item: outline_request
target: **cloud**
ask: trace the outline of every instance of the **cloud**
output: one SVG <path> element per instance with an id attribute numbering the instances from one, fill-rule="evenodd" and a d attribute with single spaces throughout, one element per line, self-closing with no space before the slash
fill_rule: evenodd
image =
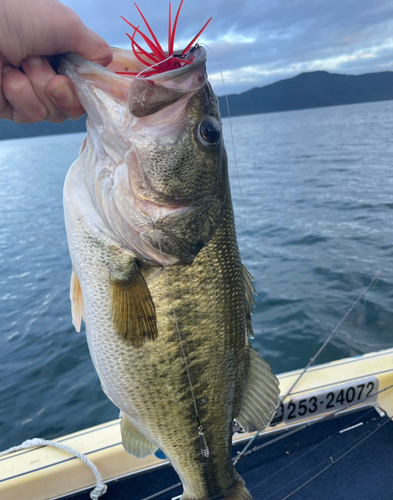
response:
<path id="1" fill-rule="evenodd" d="M 393 42 L 393 3 L 380 0 L 333 0 L 329 2 L 317 0 L 278 0 L 273 3 L 269 0 L 214 0 L 200 0 L 196 2 L 185 0 L 178 25 L 177 45 L 182 48 L 193 38 L 209 17 L 214 19 L 200 39 L 214 52 L 214 57 L 209 53 L 208 71 L 216 92 L 221 94 L 219 67 L 224 76 L 228 92 L 240 92 L 256 86 L 262 86 L 284 78 L 292 77 L 301 72 L 319 70 L 351 74 L 393 70 L 392 56 Z M 87 25 L 97 32 L 113 45 L 130 47 L 124 34 L 127 28 L 120 15 L 142 26 L 142 22 L 133 4 L 119 0 L 106 1 L 102 0 L 63 0 L 65 4 L 73 8 Z M 168 4 L 161 0 L 139 0 L 138 4 L 159 38 L 166 48 L 168 9 Z M 172 2 L 173 11 L 177 9 L 177 3 Z"/>

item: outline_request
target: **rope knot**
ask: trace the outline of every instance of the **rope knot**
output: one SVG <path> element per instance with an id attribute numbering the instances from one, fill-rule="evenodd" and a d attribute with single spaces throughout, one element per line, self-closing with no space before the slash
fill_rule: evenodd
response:
<path id="1" fill-rule="evenodd" d="M 99 483 L 99 485 L 98 483 L 92 492 L 91 490 L 90 496 L 91 500 L 96 500 L 107 492 L 107 485 L 103 483 Z"/>

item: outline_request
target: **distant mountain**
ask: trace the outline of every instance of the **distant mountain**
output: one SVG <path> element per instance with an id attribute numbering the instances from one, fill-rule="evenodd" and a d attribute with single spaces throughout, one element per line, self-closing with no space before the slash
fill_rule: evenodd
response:
<path id="1" fill-rule="evenodd" d="M 393 100 L 393 72 L 370 73 L 356 76 L 352 75 L 332 74 L 325 71 L 318 71 L 307 73 L 303 73 L 293 78 L 282 80 L 266 86 L 254 88 L 240 94 L 228 94 L 229 107 L 231 116 L 294 110 L 330 106 L 388 100 Z M 225 96 L 218 97 L 222 116 L 228 116 L 227 106 Z"/>
<path id="2" fill-rule="evenodd" d="M 307 73 L 303 73 L 293 78 L 282 80 L 266 86 L 254 88 L 240 94 L 232 94 L 228 95 L 231 116 L 293 110 L 358 103 L 389 100 L 393 100 L 393 72 L 374 73 L 355 76 L 351 75 L 332 74 L 324 71 L 318 71 Z M 26 125 L 16 124 L 6 120 L 0 120 L 0 139 L 6 139 L 77 132 L 85 132 L 85 116 L 76 121 L 67 121 L 61 124 L 56 124 L 48 122 Z M 227 107 L 225 97 L 221 96 L 219 100 L 222 117 L 228 116 Z"/>
<path id="3" fill-rule="evenodd" d="M 51 123 L 46 121 L 33 124 L 17 124 L 8 120 L 4 120 L 0 119 L 0 140 L 37 136 L 61 134 L 86 131 L 86 126 L 85 124 L 86 118 L 85 116 L 75 121 L 67 120 L 60 124 Z"/>

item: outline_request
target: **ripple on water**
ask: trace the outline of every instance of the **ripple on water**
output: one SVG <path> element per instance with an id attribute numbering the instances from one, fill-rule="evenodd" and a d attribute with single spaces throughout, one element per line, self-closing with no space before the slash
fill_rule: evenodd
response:
<path id="1" fill-rule="evenodd" d="M 393 102 L 387 102 L 233 118 L 232 124 L 242 190 L 240 195 L 237 176 L 229 148 L 231 182 L 240 244 L 244 262 L 254 277 L 258 294 L 253 319 L 255 335 L 254 345 L 278 373 L 305 366 L 379 270 L 382 277 L 353 310 L 318 362 L 390 347 L 392 343 L 393 301 L 392 238 L 393 231 L 391 159 L 393 155 L 392 129 Z M 34 436 L 51 438 L 115 418 L 119 413 L 103 394 L 91 361 L 83 332 L 79 334 L 72 328 L 68 295 L 71 268 L 65 237 L 62 203 L 62 190 L 65 174 L 77 155 L 83 134 L 0 142 L 0 256 L 0 378 L 0 450 Z M 226 143 L 230 143 L 228 121 L 224 119 Z M 247 211 L 247 224 L 243 212 L 244 204 Z"/>

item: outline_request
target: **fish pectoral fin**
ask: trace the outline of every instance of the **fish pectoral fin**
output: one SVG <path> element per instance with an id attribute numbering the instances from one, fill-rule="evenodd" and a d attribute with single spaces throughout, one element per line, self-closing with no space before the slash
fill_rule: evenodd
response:
<path id="1" fill-rule="evenodd" d="M 130 422 L 126 414 L 122 413 L 121 427 L 122 443 L 125 450 L 130 454 L 138 458 L 143 458 L 154 453 L 158 448 L 147 440 Z"/>
<path id="2" fill-rule="evenodd" d="M 121 337 L 135 348 L 141 348 L 148 341 L 155 341 L 158 336 L 156 313 L 155 306 L 149 289 L 144 278 L 140 272 L 137 265 L 135 263 L 128 273 L 126 279 L 119 279 L 112 277 L 111 282 L 111 304 L 112 318 L 116 330 Z"/>
<path id="3" fill-rule="evenodd" d="M 84 321 L 84 306 L 82 293 L 80 283 L 78 278 L 73 268 L 71 276 L 70 289 L 71 310 L 72 314 L 72 322 L 76 330 L 76 331 L 80 332 L 82 318 Z"/>
<path id="4" fill-rule="evenodd" d="M 252 276 L 244 265 L 242 265 L 242 269 L 244 288 L 245 292 L 246 322 L 247 334 L 248 332 L 253 339 L 254 335 L 252 325 L 251 318 L 253 306 L 255 307 L 254 295 L 256 295 L 256 291 L 254 286 L 252 282 L 254 278 Z"/>
<path id="5" fill-rule="evenodd" d="M 279 382 L 275 375 L 271 372 L 270 366 L 263 360 L 253 348 L 249 347 L 250 360 L 247 385 L 243 399 L 242 407 L 236 419 L 243 428 L 249 432 L 253 426 L 256 430 L 261 431 L 269 424 L 275 413 L 276 409 L 280 402 L 279 396 L 280 392 L 279 387 Z"/>
<path id="6" fill-rule="evenodd" d="M 79 156 L 81 155 L 84 150 L 85 150 L 87 141 L 87 137 L 85 137 L 81 144 L 79 152 Z"/>

